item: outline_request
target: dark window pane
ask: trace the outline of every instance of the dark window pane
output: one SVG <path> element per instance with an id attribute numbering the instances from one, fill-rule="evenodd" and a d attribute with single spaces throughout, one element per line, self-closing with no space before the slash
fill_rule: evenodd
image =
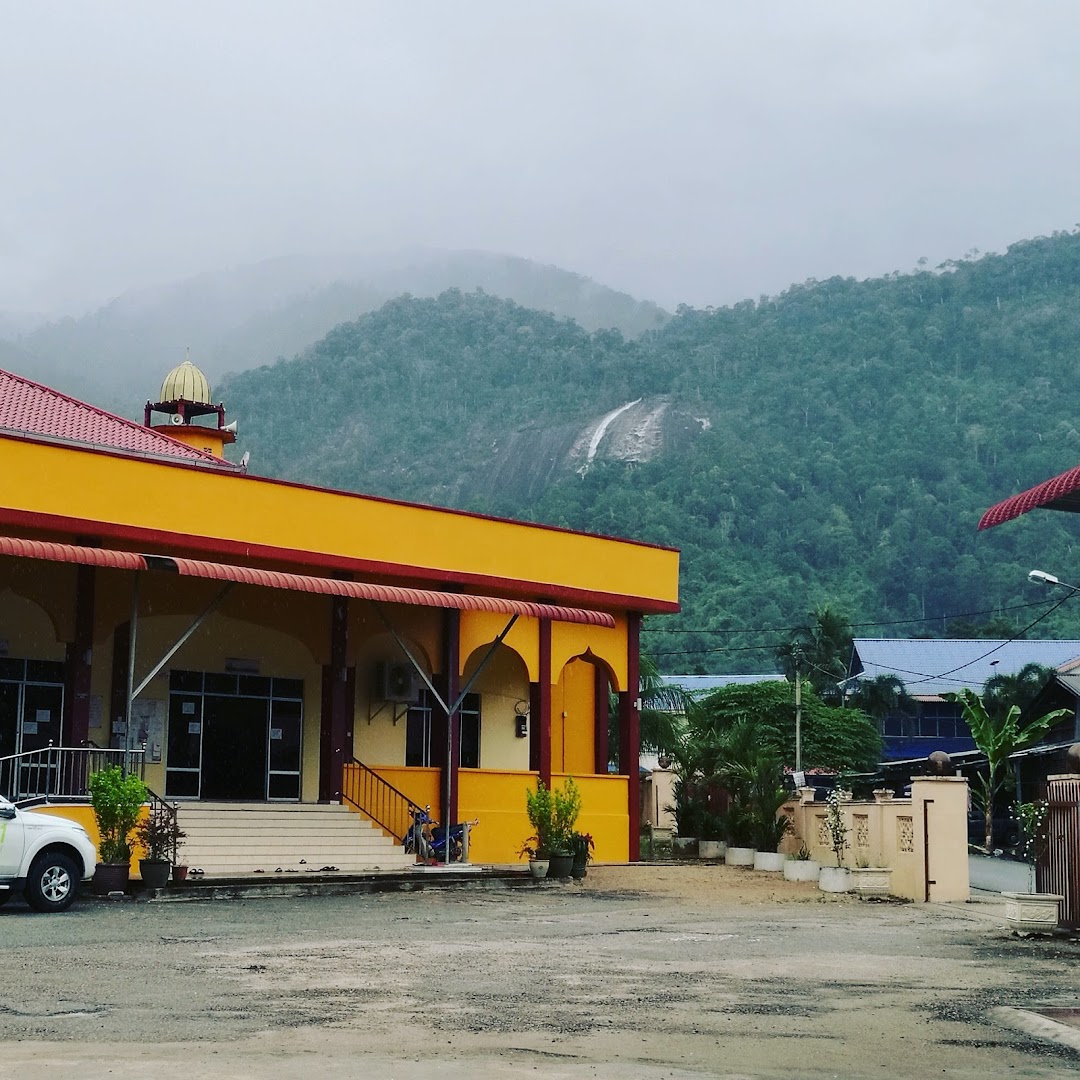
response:
<path id="1" fill-rule="evenodd" d="M 237 676 L 229 674 L 219 674 L 205 673 L 205 692 L 209 694 L 235 696 L 237 691 Z"/>
<path id="2" fill-rule="evenodd" d="M 27 674 L 27 681 L 60 684 L 64 684 L 64 667 L 62 663 L 46 661 L 27 660 L 26 664 Z"/>
<path id="3" fill-rule="evenodd" d="M 282 698 L 303 699 L 303 680 L 279 678 L 272 679 L 273 687 L 273 696 Z"/>
<path id="4" fill-rule="evenodd" d="M 176 772 L 168 769 L 166 776 L 166 795 L 170 797 L 182 797 L 197 796 L 199 792 L 199 772 Z"/>
<path id="5" fill-rule="evenodd" d="M 268 797 L 272 799 L 280 799 L 299 800 L 300 776 L 282 775 L 273 775 L 269 776 Z"/>
<path id="6" fill-rule="evenodd" d="M 0 679 L 14 681 L 23 681 L 25 670 L 25 661 L 20 659 L 0 658 Z"/>
<path id="7" fill-rule="evenodd" d="M 239 676 L 239 694 L 249 696 L 266 697 L 270 696 L 271 678 L 262 676 Z"/>
<path id="8" fill-rule="evenodd" d="M 430 765 L 430 724 L 431 716 L 430 709 L 422 707 L 413 707 L 408 710 L 406 725 L 406 747 L 405 762 L 406 766 L 422 767 Z"/>
<path id="9" fill-rule="evenodd" d="M 167 763 L 170 768 L 199 768 L 201 753 L 202 700 L 198 697 L 176 694 L 171 694 L 170 701 L 167 743 L 168 747 Z"/>
<path id="10" fill-rule="evenodd" d="M 269 750 L 269 769 L 277 771 L 299 770 L 300 764 L 301 734 L 301 708 L 299 702 L 288 702 L 274 701 L 271 706 Z"/>
<path id="11" fill-rule="evenodd" d="M 468 694 L 464 700 L 459 712 L 460 728 L 460 766 L 464 768 L 480 768 L 480 727 L 479 694 Z"/>
<path id="12" fill-rule="evenodd" d="M 170 675 L 170 689 L 191 692 L 201 692 L 203 684 L 203 676 L 201 672 L 196 672 L 180 670 L 171 670 Z"/>

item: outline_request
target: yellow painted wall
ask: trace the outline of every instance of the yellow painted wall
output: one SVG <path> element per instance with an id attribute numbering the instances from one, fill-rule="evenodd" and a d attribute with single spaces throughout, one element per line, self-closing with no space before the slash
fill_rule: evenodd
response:
<path id="1" fill-rule="evenodd" d="M 605 661 L 617 692 L 626 689 L 627 672 L 627 630 L 625 618 L 617 617 L 615 629 L 557 622 L 552 624 L 552 673 L 557 672 L 574 657 L 583 656 L 588 652 Z"/>
<path id="2" fill-rule="evenodd" d="M 552 772 L 592 773 L 594 768 L 594 686 L 595 673 L 593 665 L 582 660 L 574 660 L 564 667 L 552 695 Z"/>
<path id="3" fill-rule="evenodd" d="M 0 637 L 7 642 L 7 655 L 14 658 L 62 662 L 65 657 L 65 644 L 55 638 L 54 624 L 45 610 L 33 601 L 16 594 L 7 588 L 0 588 Z"/>
<path id="4" fill-rule="evenodd" d="M 502 644 L 481 673 L 473 689 L 481 695 L 481 734 L 480 765 L 482 769 L 509 770 L 527 770 L 529 765 L 529 739 L 516 737 L 517 717 L 515 706 L 519 703 L 529 704 L 529 678 L 524 662 L 514 651 Z M 481 645 L 464 664 L 463 681 L 471 677 L 488 651 L 489 645 Z"/>
<path id="5" fill-rule="evenodd" d="M 465 673 L 465 666 L 473 653 L 494 641 L 507 625 L 508 615 L 482 612 L 463 612 L 461 618 L 459 650 L 462 667 L 461 675 Z M 539 681 L 539 620 L 522 617 L 518 619 L 503 642 L 520 657 L 526 669 L 526 681 Z"/>
<path id="6" fill-rule="evenodd" d="M 63 660 L 64 651 L 61 643 L 58 655 L 54 655 L 57 642 L 64 643 L 74 637 L 74 606 L 76 567 L 0 557 L 0 635 L 9 641 L 9 655 L 35 659 Z M 13 646 L 17 637 L 24 641 L 28 648 L 52 649 L 53 651 L 28 654 L 16 652 Z"/>
<path id="7" fill-rule="evenodd" d="M 301 488 L 254 477 L 112 455 L 0 435 L 0 471 L 5 479 L 4 503 L 12 509 L 71 520 L 73 532 L 92 533 L 96 522 L 167 533 L 179 533 L 337 556 L 370 564 L 472 575 L 507 584 L 550 585 L 586 593 L 638 598 L 633 607 L 674 606 L 678 592 L 678 552 L 623 541 L 546 529 L 522 523 L 493 520 L 427 507 L 396 503 L 323 490 Z M 227 511 L 177 517 L 177 506 L 219 508 Z M 168 492 L 168 498 L 147 497 L 150 492 Z"/>
<path id="8" fill-rule="evenodd" d="M 463 820 L 478 819 L 479 823 L 470 836 L 470 861 L 477 863 L 511 863 L 523 861 L 521 849 L 532 833 L 526 810 L 526 792 L 535 789 L 538 774 L 522 771 L 461 770 L 459 785 L 459 812 Z M 595 858 L 604 861 L 628 861 L 627 781 L 625 777 L 613 776 L 574 775 L 574 780 L 582 794 L 582 810 L 577 825 L 577 831 L 592 834 L 595 844 Z M 564 784 L 568 774 L 552 774 L 552 787 Z"/>
<path id="9" fill-rule="evenodd" d="M 438 768 L 407 768 L 403 766 L 380 766 L 375 770 L 377 774 L 420 807 L 431 806 L 433 810 L 433 816 L 437 816 L 438 808 L 442 801 L 439 789 L 441 772 Z"/>

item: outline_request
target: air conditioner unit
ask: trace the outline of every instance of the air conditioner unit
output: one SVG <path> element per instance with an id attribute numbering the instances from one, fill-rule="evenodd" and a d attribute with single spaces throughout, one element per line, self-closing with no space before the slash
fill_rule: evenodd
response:
<path id="1" fill-rule="evenodd" d="M 383 702 L 414 703 L 419 700 L 421 681 L 413 668 L 409 664 L 393 663 L 379 663 L 376 668 L 376 696 Z"/>

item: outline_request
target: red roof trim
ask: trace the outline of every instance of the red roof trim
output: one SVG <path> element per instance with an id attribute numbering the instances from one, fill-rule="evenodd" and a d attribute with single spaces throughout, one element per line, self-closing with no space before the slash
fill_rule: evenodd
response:
<path id="1" fill-rule="evenodd" d="M 226 539 L 152 530 L 100 521 L 91 522 L 0 507 L 0 525 L 85 536 L 90 534 L 112 542 L 146 545 L 152 550 L 181 546 L 186 550 L 221 557 L 284 563 L 301 568 L 351 572 L 520 593 L 526 590 L 553 600 L 633 610 L 649 614 L 668 614 L 681 610 L 677 602 L 584 589 L 539 582 L 357 559 L 317 552 L 243 543 Z"/>
<path id="2" fill-rule="evenodd" d="M 1047 508 L 1080 512 L 1080 466 L 1076 466 L 1063 474 L 1043 482 L 1028 490 L 1012 496 L 988 509 L 979 522 L 978 529 L 984 530 L 1014 519 L 1036 508 Z"/>
<path id="3" fill-rule="evenodd" d="M 172 556 L 147 556 L 135 553 L 0 536 L 0 554 L 26 558 L 128 570 L 174 570 L 181 575 L 310 593 L 436 608 L 509 614 L 610 628 L 615 626 L 614 618 L 608 613 L 492 597 L 416 589 L 294 574 L 235 565 L 215 563 Z M 170 562 L 172 567 L 161 567 L 162 560 Z"/>
<path id="4" fill-rule="evenodd" d="M 17 374 L 0 368 L 0 431 L 22 438 L 98 449 L 125 456 L 161 458 L 173 463 L 184 461 L 190 464 L 211 465 L 230 471 L 237 470 L 237 466 L 169 435 L 156 431 Z"/>

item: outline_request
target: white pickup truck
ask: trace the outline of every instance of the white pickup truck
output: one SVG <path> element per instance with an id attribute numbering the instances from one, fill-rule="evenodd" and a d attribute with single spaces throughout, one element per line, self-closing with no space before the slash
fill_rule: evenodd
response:
<path id="1" fill-rule="evenodd" d="M 96 860 L 96 849 L 85 829 L 75 822 L 56 816 L 19 809 L 0 795 L 0 906 L 20 890 L 30 905 L 38 911 L 57 912 L 66 910 L 75 899 L 80 882 L 93 876 Z"/>

